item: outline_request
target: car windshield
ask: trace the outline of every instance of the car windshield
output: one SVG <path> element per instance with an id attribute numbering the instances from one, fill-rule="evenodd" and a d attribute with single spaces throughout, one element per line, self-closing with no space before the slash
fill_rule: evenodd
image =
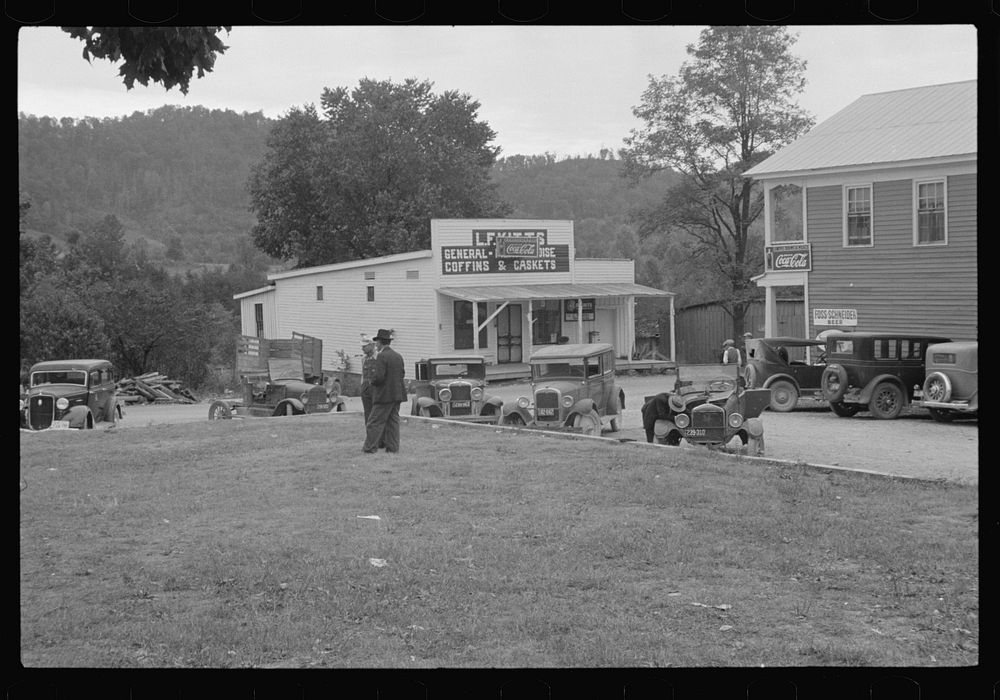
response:
<path id="1" fill-rule="evenodd" d="M 541 361 L 532 363 L 532 374 L 535 379 L 560 378 L 583 378 L 586 376 L 585 367 L 585 358 L 563 358 L 550 361 Z"/>
<path id="2" fill-rule="evenodd" d="M 86 386 L 87 373 L 82 370 L 62 370 L 60 371 L 48 371 L 36 372 L 31 375 L 31 387 L 51 384 L 73 384 Z"/>
<path id="3" fill-rule="evenodd" d="M 736 388 L 738 368 L 736 364 L 710 364 L 708 365 L 683 365 L 678 367 L 677 374 L 677 386 L 680 393 L 707 392 L 731 392 Z"/>
<path id="4" fill-rule="evenodd" d="M 433 377 L 437 379 L 465 378 L 482 380 L 485 379 L 486 369 L 484 363 L 475 363 L 453 362 L 451 363 L 439 363 L 433 365 Z"/>

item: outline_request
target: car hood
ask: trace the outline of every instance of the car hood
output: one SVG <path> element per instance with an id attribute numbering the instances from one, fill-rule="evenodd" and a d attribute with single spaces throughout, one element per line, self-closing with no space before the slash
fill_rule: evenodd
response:
<path id="1" fill-rule="evenodd" d="M 41 395 L 49 396 L 71 398 L 78 396 L 87 396 L 88 388 L 78 385 L 51 384 L 53 385 L 46 385 L 30 389 L 27 396 L 29 397 Z"/>

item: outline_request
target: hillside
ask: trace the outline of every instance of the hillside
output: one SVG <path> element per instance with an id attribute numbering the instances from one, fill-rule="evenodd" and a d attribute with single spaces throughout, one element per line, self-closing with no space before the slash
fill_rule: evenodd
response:
<path id="1" fill-rule="evenodd" d="M 21 114 L 18 120 L 19 187 L 32 201 L 27 220 L 28 235 L 47 235 L 62 246 L 107 214 L 113 214 L 124 224 L 127 241 L 144 241 L 151 259 L 188 263 L 226 263 L 236 259 L 254 221 L 245 184 L 253 165 L 264 155 L 268 133 L 274 121 L 257 114 L 168 106 L 118 119 L 60 120 Z M 549 155 L 504 157 L 496 164 L 493 174 L 502 197 L 512 205 L 512 217 L 570 219 L 575 221 L 578 257 L 641 257 L 640 245 L 628 220 L 634 208 L 651 204 L 666 185 L 666 176 L 633 189 L 618 175 L 619 163 L 604 152 L 601 158 L 583 157 L 557 161 Z"/>

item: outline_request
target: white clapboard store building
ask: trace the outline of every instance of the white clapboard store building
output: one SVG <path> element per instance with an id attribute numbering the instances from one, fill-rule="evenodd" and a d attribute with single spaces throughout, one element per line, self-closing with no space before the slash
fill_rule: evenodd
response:
<path id="1" fill-rule="evenodd" d="M 521 376 L 533 351 L 557 343 L 610 342 L 624 365 L 632 358 L 635 345 L 634 300 L 641 296 L 669 297 L 673 321 L 673 293 L 635 284 L 633 259 L 575 259 L 573 222 L 568 220 L 504 219 L 439 219 L 431 221 L 431 249 L 269 274 L 269 286 L 235 295 L 241 304 L 242 334 L 267 338 L 291 338 L 295 332 L 323 339 L 323 369 L 341 369 L 346 356 L 357 371 L 361 334 L 373 335 L 381 328 L 393 330 L 393 346 L 404 356 L 410 375 L 414 361 L 435 354 L 453 353 L 485 355 L 494 376 L 501 376 L 505 366 Z"/>

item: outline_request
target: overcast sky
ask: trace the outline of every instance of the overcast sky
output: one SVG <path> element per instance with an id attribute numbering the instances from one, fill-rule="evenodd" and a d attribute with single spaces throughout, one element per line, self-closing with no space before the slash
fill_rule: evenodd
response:
<path id="1" fill-rule="evenodd" d="M 703 26 L 236 26 L 220 36 L 229 47 L 206 77 L 193 79 L 187 96 L 155 86 L 126 89 L 114 64 L 102 59 L 89 64 L 82 58 L 83 43 L 54 27 L 23 27 L 18 34 L 18 111 L 39 116 L 83 118 L 124 116 L 170 104 L 263 113 L 278 118 L 293 107 L 318 104 L 323 88 L 355 87 L 363 77 L 398 82 L 410 77 L 432 82 L 435 94 L 451 89 L 469 94 L 482 105 L 478 116 L 492 127 L 503 155 L 553 153 L 560 157 L 598 153 L 602 148 L 619 149 L 630 130 L 641 126 L 632 113 L 652 75 L 676 75 Z M 789 26 L 800 37 L 792 52 L 807 61 L 807 84 L 799 104 L 821 121 L 864 94 L 977 78 L 977 34 L 974 25 Z"/>

